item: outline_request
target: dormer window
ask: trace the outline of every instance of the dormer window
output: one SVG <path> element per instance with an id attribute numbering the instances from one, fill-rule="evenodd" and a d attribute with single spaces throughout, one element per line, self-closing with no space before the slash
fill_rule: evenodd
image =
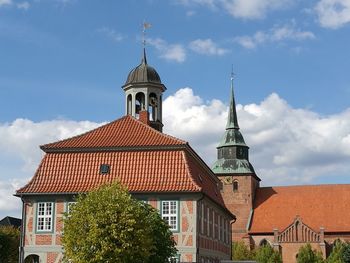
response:
<path id="1" fill-rule="evenodd" d="M 109 174 L 110 172 L 110 165 L 106 164 L 101 164 L 100 167 L 100 174 Z"/>

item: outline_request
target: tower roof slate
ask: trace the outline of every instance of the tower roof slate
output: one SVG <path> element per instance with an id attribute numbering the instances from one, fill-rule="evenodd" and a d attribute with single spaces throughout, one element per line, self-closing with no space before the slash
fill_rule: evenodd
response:
<path id="1" fill-rule="evenodd" d="M 214 173 L 219 174 L 253 174 L 260 182 L 260 180 L 255 174 L 254 168 L 250 163 L 248 159 L 248 151 L 249 147 L 247 146 L 241 133 L 239 129 L 237 114 L 236 110 L 236 106 L 234 94 L 233 80 L 233 76 L 231 76 L 231 85 L 230 102 L 228 115 L 226 129 L 224 134 L 217 148 L 219 150 L 225 148 L 229 148 L 231 152 L 230 154 L 225 153 L 213 164 L 212 169 Z M 247 154 L 246 158 L 242 158 L 240 159 L 235 156 L 238 147 L 246 148 Z"/>
<path id="2" fill-rule="evenodd" d="M 146 52 L 144 48 L 143 52 L 143 56 L 139 65 L 133 69 L 132 69 L 128 75 L 126 82 L 124 86 L 129 85 L 127 84 L 144 83 L 156 83 L 161 84 L 161 80 L 159 75 L 155 69 L 149 65 L 147 63 Z"/>

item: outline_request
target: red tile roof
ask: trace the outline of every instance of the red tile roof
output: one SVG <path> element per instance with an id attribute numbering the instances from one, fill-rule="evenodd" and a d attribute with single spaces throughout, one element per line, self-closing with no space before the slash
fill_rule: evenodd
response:
<path id="1" fill-rule="evenodd" d="M 194 192 L 203 193 L 226 210 L 218 185 L 219 181 L 207 166 L 186 142 L 159 132 L 130 116 L 126 116 L 89 132 L 72 138 L 42 146 L 43 150 L 47 152 L 31 181 L 25 186 L 17 191 L 17 195 L 36 194 L 59 194 L 87 192 L 105 183 L 118 180 L 128 188 L 131 193 L 166 192 Z M 100 174 L 100 164 L 110 164 L 110 174 Z"/>
<path id="2" fill-rule="evenodd" d="M 61 150 L 75 148 L 104 148 L 127 147 L 136 147 L 159 146 L 180 145 L 187 144 L 187 142 L 162 133 L 154 129 L 131 116 L 127 115 L 119 119 L 80 135 L 60 141 L 40 146 L 44 151 L 49 152 L 55 150 Z"/>
<path id="3" fill-rule="evenodd" d="M 298 214 L 304 223 L 316 231 L 319 231 L 320 227 L 324 227 L 326 232 L 334 232 L 349 231 L 350 227 L 350 185 L 307 185 L 305 186 L 269 187 L 263 187 L 257 190 L 255 199 L 254 212 L 251 224 L 250 231 L 252 233 L 273 232 L 273 228 L 277 228 L 280 232 L 293 222 Z"/>

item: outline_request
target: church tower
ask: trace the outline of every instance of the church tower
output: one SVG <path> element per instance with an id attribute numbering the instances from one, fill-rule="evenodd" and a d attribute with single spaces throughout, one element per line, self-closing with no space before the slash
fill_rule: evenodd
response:
<path id="1" fill-rule="evenodd" d="M 130 72 L 125 83 L 122 87 L 125 92 L 126 109 L 126 114 L 131 115 L 136 118 L 148 123 L 153 128 L 161 132 L 163 127 L 162 120 L 162 95 L 166 88 L 161 82 L 160 77 L 155 69 L 147 64 L 146 52 L 144 47 L 141 63 Z"/>
<path id="2" fill-rule="evenodd" d="M 217 159 L 212 168 L 213 172 L 216 174 L 223 184 L 223 188 L 222 193 L 226 207 L 237 217 L 237 221 L 232 226 L 232 241 L 238 241 L 246 236 L 249 226 L 253 210 L 253 206 L 255 191 L 259 185 L 260 179 L 255 173 L 253 166 L 249 163 L 249 148 L 246 144 L 240 130 L 238 123 L 236 108 L 233 85 L 233 74 L 231 77 L 231 86 L 230 103 L 226 128 L 225 132 L 217 148 Z"/>

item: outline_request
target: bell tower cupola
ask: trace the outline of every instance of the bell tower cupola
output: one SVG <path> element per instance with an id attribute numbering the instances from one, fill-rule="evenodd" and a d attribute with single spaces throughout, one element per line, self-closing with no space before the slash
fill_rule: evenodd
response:
<path id="1" fill-rule="evenodd" d="M 149 125 L 159 131 L 162 131 L 163 124 L 162 123 L 162 95 L 166 88 L 162 83 L 159 75 L 156 70 L 147 63 L 146 51 L 144 47 L 141 62 L 138 66 L 131 70 L 124 85 L 122 87 L 125 93 L 126 109 L 125 107 L 126 114 L 141 120 L 145 115 Z"/>

